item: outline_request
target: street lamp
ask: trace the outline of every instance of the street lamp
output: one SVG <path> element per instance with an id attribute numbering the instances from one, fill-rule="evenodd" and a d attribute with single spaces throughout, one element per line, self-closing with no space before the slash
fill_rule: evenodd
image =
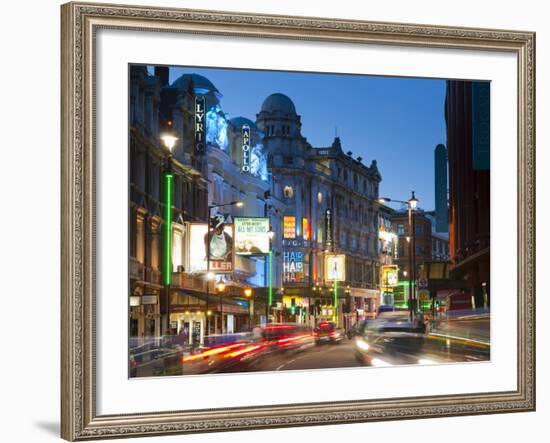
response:
<path id="1" fill-rule="evenodd" d="M 266 300 L 266 324 L 270 323 L 269 322 L 269 311 L 271 307 L 272 303 L 273 293 L 273 277 L 272 279 L 273 271 L 273 260 L 272 241 L 274 237 L 275 233 L 271 227 L 267 233 L 269 241 L 268 262 L 268 296 Z"/>
<path id="2" fill-rule="evenodd" d="M 224 331 L 223 312 L 223 299 L 222 297 L 224 292 L 226 288 L 225 282 L 220 278 L 216 285 L 216 289 L 219 295 L 220 314 L 221 318 L 221 332 L 223 335 Z"/>
<path id="3" fill-rule="evenodd" d="M 160 136 L 161 141 L 168 151 L 164 167 L 164 174 L 163 178 L 164 188 L 164 216 L 165 220 L 164 227 L 164 274 L 163 278 L 164 288 L 164 301 L 165 319 L 164 323 L 165 331 L 169 331 L 170 327 L 170 291 L 172 270 L 171 257 L 171 238 L 173 179 L 172 168 L 172 151 L 178 139 L 172 131 L 167 131 Z"/>
<path id="4" fill-rule="evenodd" d="M 232 201 L 224 204 L 213 204 L 208 206 L 207 233 L 207 249 L 206 253 L 207 257 L 207 273 L 206 296 L 206 311 L 209 312 L 209 297 L 210 293 L 208 281 L 208 275 L 214 276 L 210 269 L 210 236 L 211 226 L 212 210 L 224 207 L 231 206 L 235 206 L 240 208 L 244 206 L 244 203 L 241 201 Z M 206 319 L 206 330 L 207 336 L 210 332 L 210 326 L 209 317 L 207 314 Z M 221 328 L 223 332 L 223 313 L 221 313 Z"/>
<path id="5" fill-rule="evenodd" d="M 418 200 L 415 196 L 415 192 L 413 190 L 411 197 L 408 201 L 409 211 L 409 222 L 411 229 L 412 244 L 410 244 L 412 252 L 411 258 L 412 262 L 411 270 L 411 274 L 410 278 L 413 285 L 412 288 L 413 301 L 414 305 L 413 308 L 415 312 L 419 310 L 420 306 L 417 295 L 416 286 L 416 247 L 415 240 L 416 236 L 415 217 L 415 210 L 417 206 Z"/>
<path id="6" fill-rule="evenodd" d="M 395 202 L 407 205 L 409 222 L 409 236 L 406 237 L 409 244 L 409 267 L 410 271 L 409 278 L 409 294 L 410 300 L 409 305 L 411 321 L 413 317 L 413 309 L 415 312 L 419 305 L 416 296 L 416 288 L 414 283 L 416 279 L 416 253 L 415 236 L 416 232 L 415 225 L 415 211 L 419 201 L 415 195 L 415 191 L 412 191 L 411 196 L 407 201 L 393 199 L 385 197 L 379 197 L 379 203 Z M 406 276 L 406 270 L 403 275 Z"/>
<path id="7" fill-rule="evenodd" d="M 244 292 L 245 298 L 246 296 L 249 300 L 248 302 L 249 306 L 249 329 L 252 329 L 252 325 L 254 314 L 253 310 L 254 306 L 253 301 L 254 303 L 254 299 L 250 300 L 250 297 L 254 294 L 251 288 L 245 288 L 243 292 Z"/>

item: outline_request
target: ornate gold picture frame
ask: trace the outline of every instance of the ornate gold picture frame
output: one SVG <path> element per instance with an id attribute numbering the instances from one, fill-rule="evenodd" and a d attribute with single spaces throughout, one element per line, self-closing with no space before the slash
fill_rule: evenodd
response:
<path id="1" fill-rule="evenodd" d="M 511 412 L 535 410 L 535 36 L 533 32 L 461 28 L 425 25 L 368 22 L 336 19 L 298 17 L 83 3 L 64 4 L 61 9 L 62 25 L 62 113 L 61 117 L 62 163 L 62 226 L 61 383 L 61 436 L 69 441 L 104 438 L 268 428 Z M 181 411 L 167 410 L 145 413 L 129 411 L 115 415 L 98 415 L 96 381 L 96 251 L 105 245 L 98 244 L 96 228 L 96 187 L 98 178 L 96 167 L 96 33 L 101 29 L 128 31 L 242 37 L 339 43 L 372 44 L 417 48 L 462 49 L 511 53 L 517 57 L 517 196 L 517 252 L 517 389 L 501 392 L 488 392 L 412 397 L 222 408 L 214 404 L 210 408 Z"/>

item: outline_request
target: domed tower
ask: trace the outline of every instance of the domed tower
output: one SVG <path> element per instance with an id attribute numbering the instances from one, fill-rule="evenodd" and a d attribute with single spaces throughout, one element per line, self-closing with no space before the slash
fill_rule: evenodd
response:
<path id="1" fill-rule="evenodd" d="M 260 130 L 264 133 L 264 143 L 269 155 L 269 161 L 272 166 L 282 165 L 286 158 L 290 158 L 303 157 L 305 150 L 305 141 L 301 134 L 301 117 L 297 115 L 295 105 L 289 97 L 281 93 L 274 93 L 267 97 L 264 101 L 259 112 L 256 117 L 256 124 Z"/>

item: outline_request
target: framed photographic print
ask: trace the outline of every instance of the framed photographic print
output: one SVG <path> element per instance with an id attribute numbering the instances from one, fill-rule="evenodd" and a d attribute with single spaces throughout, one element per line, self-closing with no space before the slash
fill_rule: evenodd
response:
<path id="1" fill-rule="evenodd" d="M 535 126 L 535 35 L 529 32 L 463 28 L 68 2 L 62 9 L 62 437 L 69 440 L 343 423 L 535 410 Z"/>

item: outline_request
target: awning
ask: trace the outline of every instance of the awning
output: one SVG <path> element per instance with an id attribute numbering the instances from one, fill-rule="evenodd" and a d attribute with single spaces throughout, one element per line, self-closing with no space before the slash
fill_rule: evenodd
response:
<path id="1" fill-rule="evenodd" d="M 361 298 L 376 298 L 380 296 L 380 292 L 379 290 L 363 288 L 358 288 L 350 287 L 350 296 Z"/>
<path id="2" fill-rule="evenodd" d="M 208 299 L 208 309 L 213 312 L 218 312 L 220 307 L 220 296 L 216 293 L 210 293 L 208 297 L 205 293 L 179 289 L 172 289 L 189 296 L 194 297 L 206 303 Z M 248 307 L 240 304 L 238 300 L 234 300 L 232 295 L 222 295 L 223 313 L 248 314 Z M 185 308 L 186 304 L 172 304 L 173 307 L 181 307 Z"/>

